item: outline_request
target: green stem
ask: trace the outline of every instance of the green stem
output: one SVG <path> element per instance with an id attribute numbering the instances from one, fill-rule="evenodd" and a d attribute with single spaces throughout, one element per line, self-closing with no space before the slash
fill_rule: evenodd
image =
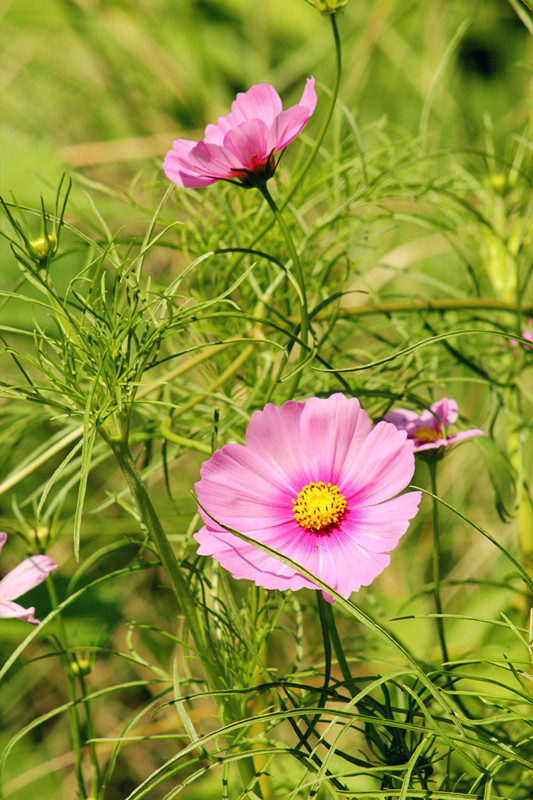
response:
<path id="1" fill-rule="evenodd" d="M 294 180 L 281 206 L 282 211 L 290 201 L 306 175 L 320 148 L 330 124 L 334 112 L 339 91 L 342 67 L 341 43 L 335 14 L 331 14 L 330 18 L 334 40 L 335 48 L 335 70 L 332 91 L 329 104 L 320 129 L 314 144 L 302 166 Z"/>
<path id="2" fill-rule="evenodd" d="M 87 692 L 84 675 L 81 671 L 78 676 L 79 685 L 81 690 L 85 713 L 87 738 L 90 740 L 88 745 L 92 764 L 91 777 L 91 798 L 95 798 L 100 797 L 100 785 L 101 775 L 96 750 L 96 745 L 94 741 L 95 735 L 90 704 L 87 698 Z"/>
<path id="3" fill-rule="evenodd" d="M 204 629 L 204 625 L 189 586 L 189 581 L 178 561 L 163 528 L 149 496 L 143 480 L 136 466 L 127 442 L 124 438 L 114 438 L 101 429 L 102 434 L 110 446 L 125 478 L 144 525 L 166 572 L 178 601 L 202 663 L 209 683 L 212 689 L 220 688 L 220 681 L 216 671 L 212 665 Z"/>
<path id="4" fill-rule="evenodd" d="M 264 180 L 258 181 L 255 184 L 265 199 L 271 209 L 283 235 L 290 255 L 294 270 L 294 274 L 300 291 L 300 337 L 306 346 L 309 329 L 309 320 L 305 279 L 300 259 L 289 229 L 280 210 L 275 201 L 270 193 Z M 302 349 L 303 356 L 305 357 L 305 349 Z"/>
<path id="5" fill-rule="evenodd" d="M 335 621 L 331 604 L 324 599 L 321 591 L 317 591 L 317 598 L 320 610 L 320 615 L 328 629 L 330 641 L 333 646 L 339 666 L 348 690 L 354 698 L 359 691 L 359 689 L 355 684 L 347 661 L 344 652 Z"/>
<path id="6" fill-rule="evenodd" d="M 342 306 L 338 312 L 338 316 L 342 318 L 346 317 L 363 316 L 378 314 L 411 313 L 423 312 L 456 311 L 468 310 L 516 312 L 515 304 L 497 300 L 481 298 L 446 298 L 437 300 L 419 300 L 412 298 L 408 300 L 366 304 L 355 306 Z M 327 309 L 316 314 L 313 319 L 320 320 L 329 319 L 331 311 Z M 526 316 L 533 316 L 533 305 L 521 306 L 521 313 Z M 295 321 L 290 316 L 289 321 Z"/>
<path id="7" fill-rule="evenodd" d="M 254 185 L 259 189 L 271 209 L 283 235 L 291 258 L 295 278 L 299 289 L 300 311 L 300 337 L 302 344 L 298 360 L 299 365 L 304 361 L 307 355 L 309 330 L 309 317 L 305 279 L 300 259 L 289 229 L 275 201 L 267 188 L 266 181 L 261 179 L 256 181 Z M 289 398 L 294 397 L 302 372 L 297 372 L 294 377 L 289 394 Z M 286 362 L 286 358 L 279 370 L 278 377 Z"/>
<path id="8" fill-rule="evenodd" d="M 440 539 L 439 516 L 438 510 L 436 473 L 437 465 L 435 461 L 427 461 L 430 475 L 431 485 L 431 489 L 433 496 L 432 500 L 433 534 L 432 566 L 433 574 L 433 591 L 436 610 L 437 614 L 436 621 L 437 629 L 444 665 L 446 665 L 449 660 L 445 637 L 444 625 L 442 615 L 442 606 L 440 592 Z"/>
<path id="9" fill-rule="evenodd" d="M 334 40 L 335 50 L 335 70 L 332 91 L 329 104 L 317 137 L 302 167 L 297 174 L 278 210 L 283 211 L 289 203 L 305 177 L 321 146 L 332 119 L 336 104 L 339 90 L 342 66 L 341 45 L 335 13 L 330 18 Z M 249 248 L 253 248 L 256 243 L 260 241 L 273 225 L 270 221 L 258 231 L 249 244 Z M 242 259 L 241 253 L 233 264 L 233 270 Z"/>
<path id="10" fill-rule="evenodd" d="M 57 638 L 58 638 L 65 667 L 69 704 L 71 734 L 77 784 L 79 797 L 85 800 L 87 796 L 84 781 L 82 765 L 82 738 L 81 725 L 78 713 L 78 701 L 76 690 L 75 679 L 71 670 L 70 652 L 67 645 L 67 638 L 63 619 L 61 613 L 57 616 L 58 622 Z M 52 608 L 55 609 L 59 606 L 53 578 L 50 574 L 46 580 L 47 587 Z"/>

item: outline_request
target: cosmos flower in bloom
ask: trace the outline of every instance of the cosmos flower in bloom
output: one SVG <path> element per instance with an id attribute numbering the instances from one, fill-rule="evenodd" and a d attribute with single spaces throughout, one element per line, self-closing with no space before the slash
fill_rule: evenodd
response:
<path id="1" fill-rule="evenodd" d="M 272 176 L 277 163 L 275 154 L 281 152 L 302 130 L 314 111 L 317 99 L 314 87 L 314 78 L 308 78 L 300 102 L 283 112 L 280 96 L 270 84 L 264 83 L 253 86 L 244 93 L 239 93 L 229 114 L 218 118 L 217 123 L 207 125 L 203 140 L 198 142 L 184 139 L 175 140 L 162 165 L 166 176 L 178 186 L 199 188 L 223 179 L 239 180 L 246 184 L 248 180 L 248 171 L 266 179 Z"/>
<path id="2" fill-rule="evenodd" d="M 529 327 L 522 332 L 522 337 L 532 343 L 531 345 L 520 343 L 513 339 L 509 340 L 511 345 L 514 347 L 522 346 L 526 350 L 533 350 L 533 318 L 529 322 Z"/>
<path id="3" fill-rule="evenodd" d="M 386 415 L 384 419 L 393 424 L 399 429 L 407 432 L 408 439 L 413 441 L 415 452 L 440 449 L 475 436 L 485 436 L 484 432 L 478 429 L 472 429 L 454 434 L 449 436 L 446 429 L 458 419 L 458 407 L 455 400 L 448 398 L 444 398 L 433 404 L 419 415 L 408 409 L 398 409 Z"/>
<path id="4" fill-rule="evenodd" d="M 35 607 L 27 609 L 13 601 L 45 580 L 49 573 L 57 566 L 50 557 L 43 555 L 36 555 L 23 561 L 3 578 L 0 582 L 0 617 L 9 618 L 17 618 L 35 624 L 40 623 L 35 617 Z M 0 552 L 7 539 L 7 534 L 2 532 L 0 536 Z"/>
<path id="5" fill-rule="evenodd" d="M 212 556 L 236 578 L 246 578 L 268 589 L 318 588 L 307 577 L 224 529 L 221 523 L 286 555 L 331 586 L 345 598 L 362 586 L 368 585 L 390 562 L 389 552 L 394 548 L 417 512 L 421 494 L 417 490 L 396 496 L 407 487 L 414 470 L 413 450 L 404 431 L 398 431 L 392 424 L 381 421 L 373 428 L 366 412 L 362 410 L 357 399 L 335 394 L 327 399 L 311 398 L 303 402 L 289 401 L 279 408 L 271 404 L 253 413 L 246 434 L 245 445 L 229 443 L 216 452 L 201 468 L 201 479 L 195 486 L 205 526 L 194 536 L 200 545 L 197 553 Z"/>

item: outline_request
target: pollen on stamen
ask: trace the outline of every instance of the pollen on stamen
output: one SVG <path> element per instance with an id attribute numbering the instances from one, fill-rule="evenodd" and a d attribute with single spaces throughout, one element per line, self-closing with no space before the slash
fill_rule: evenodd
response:
<path id="1" fill-rule="evenodd" d="M 337 523 L 343 518 L 347 505 L 346 499 L 339 491 L 338 487 L 330 483 L 320 482 L 311 482 L 304 486 L 295 499 L 292 499 L 293 507 L 293 515 L 300 526 L 308 530 L 316 532 L 326 529 Z"/>
<path id="2" fill-rule="evenodd" d="M 427 426 L 420 426 L 414 433 L 414 437 L 419 441 L 425 443 L 431 443 L 444 438 L 444 434 L 438 429 Z"/>

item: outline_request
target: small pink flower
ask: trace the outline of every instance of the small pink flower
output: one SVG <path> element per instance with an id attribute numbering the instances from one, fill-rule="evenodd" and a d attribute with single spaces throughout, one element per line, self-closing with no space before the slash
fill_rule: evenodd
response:
<path id="1" fill-rule="evenodd" d="M 513 339 L 509 340 L 510 344 L 514 347 L 522 346 L 526 350 L 533 350 L 533 319 L 529 319 L 529 328 L 526 328 L 522 333 L 522 338 L 531 341 L 532 345 L 525 344 L 517 341 Z"/>
<path id="2" fill-rule="evenodd" d="M 53 560 L 49 557 L 44 555 L 36 555 L 23 561 L 3 578 L 0 582 L 0 617 L 9 618 L 18 618 L 36 625 L 40 622 L 34 617 L 35 607 L 27 609 L 13 601 L 45 580 L 49 573 L 57 567 Z M 6 533 L 0 533 L 0 552 L 7 539 Z"/>
<path id="3" fill-rule="evenodd" d="M 236 179 L 246 183 L 248 172 L 267 178 L 271 177 L 277 164 L 274 154 L 283 150 L 302 130 L 314 111 L 317 100 L 314 88 L 314 78 L 308 78 L 300 103 L 283 112 L 280 96 L 270 84 L 264 83 L 253 86 L 244 93 L 239 93 L 229 114 L 219 118 L 216 124 L 207 125 L 203 140 L 198 142 L 182 139 L 175 140 L 162 165 L 166 176 L 178 186 L 195 188 L 202 187 L 222 179 Z"/>
<path id="4" fill-rule="evenodd" d="M 409 439 L 413 441 L 415 451 L 417 452 L 442 448 L 475 436 L 485 436 L 484 432 L 478 429 L 472 429 L 447 436 L 447 428 L 457 420 L 458 414 L 458 408 L 455 400 L 448 398 L 443 399 L 431 405 L 429 409 L 423 411 L 421 415 L 406 409 L 398 409 L 386 415 L 384 419 L 393 424 L 400 430 L 405 430 Z"/>
<path id="5" fill-rule="evenodd" d="M 199 509 L 205 525 L 195 536 L 200 545 L 197 553 L 212 556 L 235 577 L 252 580 L 258 585 L 271 589 L 317 588 L 313 582 L 292 568 L 227 531 L 209 516 L 293 559 L 345 597 L 371 583 L 391 561 L 389 555 L 417 512 L 421 494 L 417 491 L 395 496 L 407 487 L 414 470 L 414 456 L 405 434 L 386 422 L 379 422 L 373 429 L 369 418 L 356 399 L 336 393 L 327 399 L 311 398 L 303 402 L 288 401 L 280 408 L 268 403 L 263 410 L 253 412 L 244 444 L 228 444 L 216 452 L 201 468 L 201 479 L 195 486 L 200 504 L 207 510 Z"/>

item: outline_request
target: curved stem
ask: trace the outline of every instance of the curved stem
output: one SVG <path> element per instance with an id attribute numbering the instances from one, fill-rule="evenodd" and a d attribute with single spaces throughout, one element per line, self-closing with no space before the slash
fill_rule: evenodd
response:
<path id="1" fill-rule="evenodd" d="M 70 725 L 76 777 L 79 798 L 87 798 L 82 765 L 82 733 L 78 710 L 78 701 L 74 676 L 71 670 L 70 655 L 62 613 L 58 613 L 58 627 L 57 636 L 61 650 L 62 658 L 65 665 L 69 703 Z M 53 577 L 50 575 L 45 579 L 52 608 L 56 609 L 59 605 Z"/>
<path id="2" fill-rule="evenodd" d="M 309 327 L 309 320 L 305 280 L 301 263 L 297 250 L 288 227 L 281 212 L 267 187 L 266 182 L 263 180 L 256 182 L 256 186 L 262 194 L 271 209 L 283 235 L 290 255 L 294 270 L 295 277 L 300 291 L 300 317 L 301 329 L 300 333 L 302 341 L 306 344 Z"/>
<path id="3" fill-rule="evenodd" d="M 342 67 L 342 55 L 340 38 L 335 13 L 330 16 L 335 47 L 335 70 L 332 91 L 329 104 L 320 129 L 314 144 L 297 175 L 294 179 L 291 187 L 281 205 L 281 211 L 285 208 L 290 201 L 308 171 L 320 148 L 330 124 L 336 104 L 340 83 Z"/>
<path id="4" fill-rule="evenodd" d="M 344 306 L 339 309 L 338 316 L 343 317 L 365 316 L 369 315 L 417 312 L 476 310 L 482 311 L 486 310 L 516 312 L 516 305 L 504 301 L 481 298 L 446 298 L 437 300 L 420 300 L 412 298 L 408 300 L 392 301 L 378 303 L 366 304 L 352 307 Z M 313 316 L 318 320 L 328 319 L 331 312 L 327 308 Z M 533 305 L 521 307 L 521 313 L 526 316 L 533 315 Z M 288 318 L 294 322 L 294 318 Z"/>
<path id="5" fill-rule="evenodd" d="M 280 210 L 268 189 L 265 180 L 257 180 L 254 184 L 262 194 L 272 211 L 276 221 L 280 228 L 288 248 L 294 271 L 294 275 L 299 289 L 300 313 L 300 338 L 303 344 L 300 349 L 299 358 L 299 364 L 306 358 L 306 350 L 308 345 L 309 325 L 309 317 L 305 279 L 300 259 L 289 229 Z M 290 395 L 292 397 L 296 390 L 301 373 L 297 373 L 292 384 Z"/>
<path id="6" fill-rule="evenodd" d="M 322 624 L 326 625 L 329 633 L 329 637 L 334 649 L 338 664 L 342 674 L 348 690 L 353 697 L 358 694 L 359 689 L 354 683 L 348 663 L 346 659 L 335 621 L 331 605 L 324 599 L 321 590 L 317 594 L 318 603 L 321 610 L 321 620 Z"/>
<path id="7" fill-rule="evenodd" d="M 342 66 L 341 44 L 335 13 L 329 17 L 331 22 L 335 48 L 335 70 L 332 91 L 329 104 L 317 137 L 302 167 L 297 174 L 280 206 L 280 211 L 284 210 L 297 190 L 315 158 L 321 146 L 332 119 L 338 95 L 340 83 Z M 253 248 L 256 243 L 261 240 L 271 227 L 273 223 L 269 222 L 259 230 L 250 242 L 249 247 Z M 242 257 L 242 252 L 235 261 L 234 266 L 238 264 Z"/>
<path id="8" fill-rule="evenodd" d="M 145 527 L 171 583 L 197 650 L 211 688 L 220 688 L 220 680 L 209 653 L 207 640 L 205 635 L 204 624 L 189 586 L 189 582 L 175 555 L 150 498 L 143 480 L 136 466 L 127 442 L 124 438 L 114 438 L 101 429 L 102 434 L 110 446 L 125 478 Z"/>
<path id="9" fill-rule="evenodd" d="M 436 477 L 436 473 L 437 465 L 435 461 L 429 461 L 428 466 L 431 483 L 431 490 L 434 497 L 432 498 L 433 532 L 432 567 L 433 573 L 433 591 L 436 610 L 437 614 L 436 621 L 437 629 L 442 655 L 442 659 L 445 665 L 449 660 L 445 636 L 444 625 L 442 615 L 442 606 L 440 592 L 440 536 L 437 494 Z"/>

